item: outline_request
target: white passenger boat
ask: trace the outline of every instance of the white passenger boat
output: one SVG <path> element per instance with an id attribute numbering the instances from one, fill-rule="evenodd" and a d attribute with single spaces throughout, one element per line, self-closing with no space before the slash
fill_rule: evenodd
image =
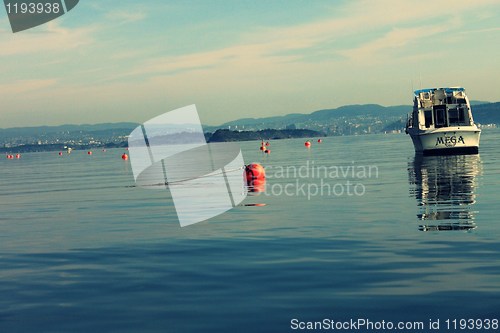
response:
<path id="1" fill-rule="evenodd" d="M 464 88 L 458 87 L 450 87 L 448 88 L 434 88 L 415 90 L 413 111 L 408 117 L 406 128 L 406 133 L 411 136 L 416 152 L 425 155 L 472 154 L 477 154 L 479 149 L 479 143 L 481 130 L 476 125 L 473 120 L 470 103 Z"/>

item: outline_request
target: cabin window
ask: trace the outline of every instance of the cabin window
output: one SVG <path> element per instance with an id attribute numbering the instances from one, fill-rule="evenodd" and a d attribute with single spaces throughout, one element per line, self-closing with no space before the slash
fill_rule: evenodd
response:
<path id="1" fill-rule="evenodd" d="M 470 125 L 467 109 L 462 107 L 458 108 L 458 113 L 459 121 L 461 125 Z"/>
<path id="2" fill-rule="evenodd" d="M 425 127 L 428 128 L 432 125 L 432 111 L 430 110 L 426 110 L 424 111 Z"/>
<path id="3" fill-rule="evenodd" d="M 460 113 L 458 108 L 452 108 L 448 110 L 448 114 L 449 124 L 451 126 L 459 126 L 461 123 L 460 119 L 459 114 Z"/>
<path id="4" fill-rule="evenodd" d="M 435 126 L 437 128 L 441 127 L 445 127 L 447 126 L 446 115 L 446 106 L 444 105 L 437 105 L 439 106 L 434 106 L 434 110 Z"/>
<path id="5" fill-rule="evenodd" d="M 466 117 L 467 113 L 466 114 L 466 109 L 462 107 L 456 107 L 458 108 L 453 108 L 448 110 L 448 113 L 449 125 L 452 126 L 469 125 L 468 117 Z"/>

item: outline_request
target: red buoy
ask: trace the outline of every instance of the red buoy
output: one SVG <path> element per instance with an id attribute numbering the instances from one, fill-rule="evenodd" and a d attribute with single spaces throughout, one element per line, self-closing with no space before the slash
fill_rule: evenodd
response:
<path id="1" fill-rule="evenodd" d="M 124 153 L 125 154 L 122 154 L 121 158 L 124 160 L 128 160 L 128 155 Z"/>
<path id="2" fill-rule="evenodd" d="M 92 155 L 92 151 L 88 151 L 87 153 L 88 155 Z"/>
<path id="3" fill-rule="evenodd" d="M 304 143 L 304 144 L 306 148 L 310 148 L 311 147 L 311 143 L 309 140 Z"/>
<path id="4" fill-rule="evenodd" d="M 59 152 L 58 155 L 61 156 L 64 154 L 61 152 Z"/>
<path id="5" fill-rule="evenodd" d="M 20 159 L 21 155 L 19 153 L 15 155 L 16 159 Z"/>
<path id="6" fill-rule="evenodd" d="M 265 179 L 265 170 L 263 166 L 261 164 L 257 163 L 251 163 L 245 167 L 245 172 L 247 179 L 247 180 L 260 179 Z"/>
<path id="7" fill-rule="evenodd" d="M 264 152 L 264 153 L 269 154 L 271 153 L 271 150 L 270 149 L 266 149 Z"/>
<path id="8" fill-rule="evenodd" d="M 266 178 L 265 175 L 265 170 L 263 166 L 257 163 L 253 163 L 245 166 L 245 181 L 250 192 L 263 192 L 265 189 Z"/>
<path id="9" fill-rule="evenodd" d="M 270 146 L 270 143 L 268 141 L 264 144 L 267 146 Z"/>
<path id="10" fill-rule="evenodd" d="M 247 185 L 249 192 L 254 192 L 256 193 L 265 191 L 266 183 L 266 172 L 263 166 L 258 163 L 252 163 L 245 166 L 245 181 Z"/>
<path id="11" fill-rule="evenodd" d="M 266 148 L 266 145 L 263 140 L 261 140 L 261 144 L 259 149 L 264 152 L 265 152 Z"/>

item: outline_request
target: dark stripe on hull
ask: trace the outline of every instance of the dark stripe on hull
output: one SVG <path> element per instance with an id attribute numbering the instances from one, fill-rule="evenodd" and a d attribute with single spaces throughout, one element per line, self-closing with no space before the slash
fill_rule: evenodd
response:
<path id="1" fill-rule="evenodd" d="M 476 154 L 480 153 L 478 147 L 451 147 L 449 148 L 443 148 L 427 150 L 424 150 L 423 153 L 424 156 L 428 156 L 449 155 L 461 155 Z"/>

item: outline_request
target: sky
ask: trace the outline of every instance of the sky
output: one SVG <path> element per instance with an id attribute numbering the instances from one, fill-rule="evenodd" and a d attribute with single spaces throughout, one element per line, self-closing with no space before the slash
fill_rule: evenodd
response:
<path id="1" fill-rule="evenodd" d="M 238 0 L 176 1 L 82 0 L 73 10 L 49 23 L 13 34 L 4 7 L 0 11 L 0 128 L 68 124 L 91 124 L 109 122 L 143 122 L 163 113 L 195 103 L 203 124 L 216 125 L 235 119 L 311 112 L 350 104 L 411 105 L 413 90 L 426 87 L 463 86 L 472 100 L 500 101 L 500 0 L 356 0 L 346 1 L 326 0 Z"/>

